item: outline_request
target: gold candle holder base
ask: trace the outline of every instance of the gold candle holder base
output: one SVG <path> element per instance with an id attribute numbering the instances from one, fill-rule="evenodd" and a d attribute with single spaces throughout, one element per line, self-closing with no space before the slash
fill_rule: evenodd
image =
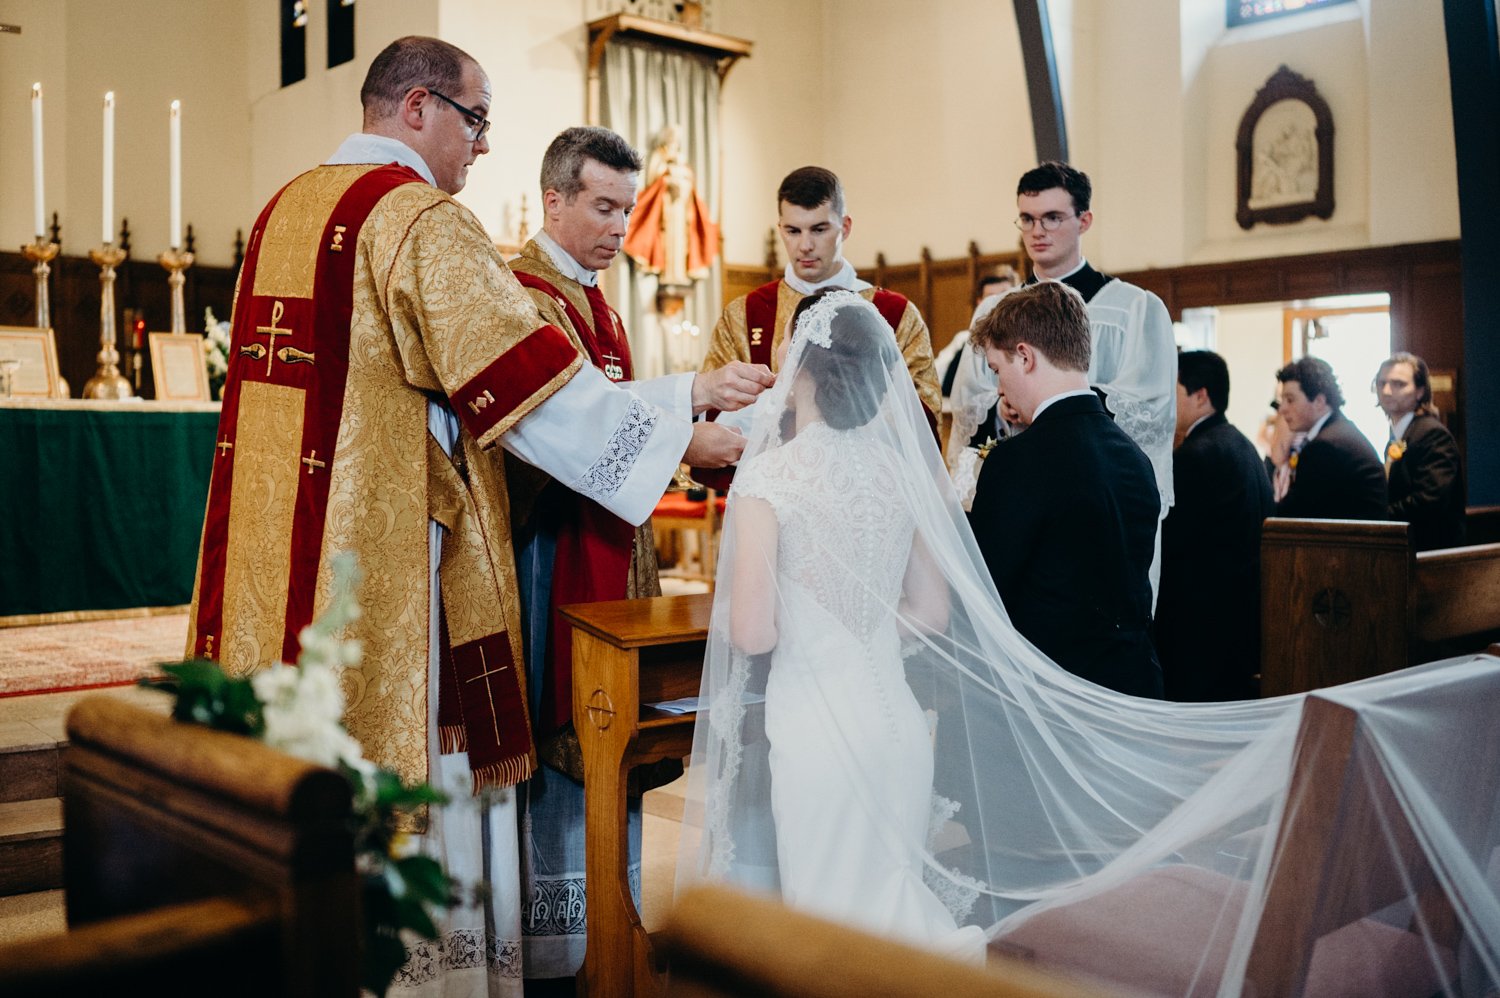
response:
<path id="1" fill-rule="evenodd" d="M 50 328 L 50 302 L 48 277 L 50 273 L 50 264 L 59 254 L 59 243 L 48 241 L 39 236 L 31 243 L 22 245 L 21 252 L 27 260 L 33 262 L 33 271 L 36 283 L 36 326 L 43 328 Z"/>
<path id="2" fill-rule="evenodd" d="M 98 366 L 96 373 L 84 386 L 82 397 L 88 399 L 121 399 L 134 397 L 130 381 L 119 372 L 120 355 L 117 349 L 114 288 L 116 267 L 126 259 L 126 252 L 107 242 L 99 249 L 89 251 L 90 260 L 101 268 L 101 317 L 100 351 L 97 356 Z"/>
<path id="3" fill-rule="evenodd" d="M 192 253 L 185 250 L 173 248 L 162 253 L 158 258 L 160 263 L 169 273 L 171 312 L 170 332 L 180 334 L 186 332 L 184 301 L 185 270 L 192 265 L 194 258 Z"/>

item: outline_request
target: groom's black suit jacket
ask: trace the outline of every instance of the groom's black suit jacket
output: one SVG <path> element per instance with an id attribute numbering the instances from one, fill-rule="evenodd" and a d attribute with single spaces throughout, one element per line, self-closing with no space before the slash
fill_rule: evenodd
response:
<path id="1" fill-rule="evenodd" d="M 1097 395 L 1064 398 L 1047 407 L 1026 431 L 997 445 L 982 464 L 970 518 L 978 544 L 1012 620 L 1020 633 L 1069 672 L 1119 692 L 1148 697 L 1162 696 L 1162 673 L 1150 637 L 1152 594 L 1148 574 L 1153 555 L 1160 499 L 1152 467 L 1146 456 L 1107 415 Z"/>

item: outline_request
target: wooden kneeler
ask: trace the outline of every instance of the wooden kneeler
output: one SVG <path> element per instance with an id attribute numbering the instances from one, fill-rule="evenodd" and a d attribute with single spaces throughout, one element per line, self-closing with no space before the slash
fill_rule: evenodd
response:
<path id="1" fill-rule="evenodd" d="M 82 700 L 67 718 L 69 744 L 64 756 L 64 876 L 69 932 L 0 948 L 0 979 L 5 995 L 52 998 L 101 994 L 355 996 L 359 989 L 360 933 L 348 782 L 338 773 L 268 748 L 252 739 L 184 724 L 105 695 Z"/>

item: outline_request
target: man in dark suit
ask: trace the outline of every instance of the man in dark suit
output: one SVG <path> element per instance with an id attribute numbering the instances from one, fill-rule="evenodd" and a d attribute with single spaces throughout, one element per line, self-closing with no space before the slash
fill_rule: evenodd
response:
<path id="1" fill-rule="evenodd" d="M 1080 294 L 1062 283 L 1047 282 L 1010 292 L 972 331 L 983 350 L 1005 396 L 1030 424 L 1027 431 L 994 447 L 981 468 L 971 514 L 976 540 L 1016 629 L 1063 668 L 1087 680 L 1129 695 L 1161 697 L 1161 670 L 1150 637 L 1152 593 L 1149 579 L 1160 501 L 1151 461 L 1109 417 L 1088 384 L 1091 344 L 1088 314 Z"/>
<path id="2" fill-rule="evenodd" d="M 1419 551 L 1464 545 L 1465 535 L 1465 487 L 1456 439 L 1438 418 L 1433 407 L 1429 373 L 1425 360 L 1411 353 L 1398 352 L 1381 364 L 1373 386 L 1379 403 L 1391 423 L 1391 437 L 1385 454 L 1389 519 L 1408 521 L 1414 549 Z"/>
<path id="3" fill-rule="evenodd" d="M 1166 699 L 1199 702 L 1255 698 L 1260 644 L 1260 542 L 1262 521 L 1274 511 L 1271 484 L 1254 446 L 1224 415 L 1229 402 L 1230 376 L 1224 359 L 1211 351 L 1190 351 L 1178 355 L 1177 424 L 1180 441 L 1173 454 L 1174 504 L 1162 527 L 1162 571 L 1155 625 L 1156 646 L 1162 666 Z"/>
<path id="4" fill-rule="evenodd" d="M 1288 492 L 1275 509 L 1278 517 L 1382 520 L 1386 518 L 1385 475 L 1371 442 L 1340 413 L 1344 398 L 1330 364 L 1320 358 L 1306 356 L 1281 368 L 1276 376 L 1280 384 L 1279 409 L 1292 433 L 1306 433 L 1305 441 L 1292 455 L 1292 480 Z"/>

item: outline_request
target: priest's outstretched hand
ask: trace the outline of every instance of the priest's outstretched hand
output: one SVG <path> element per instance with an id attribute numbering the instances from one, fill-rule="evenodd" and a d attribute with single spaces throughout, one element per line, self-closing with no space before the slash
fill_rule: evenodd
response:
<path id="1" fill-rule="evenodd" d="M 734 361 L 720 368 L 697 374 L 692 386 L 692 403 L 695 416 L 710 409 L 734 411 L 751 404 L 760 393 L 775 384 L 775 376 L 766 365 Z"/>
<path id="2" fill-rule="evenodd" d="M 712 422 L 705 421 L 693 423 L 693 434 L 682 460 L 690 466 L 696 468 L 723 468 L 739 460 L 745 446 L 746 440 L 739 430 Z"/>

